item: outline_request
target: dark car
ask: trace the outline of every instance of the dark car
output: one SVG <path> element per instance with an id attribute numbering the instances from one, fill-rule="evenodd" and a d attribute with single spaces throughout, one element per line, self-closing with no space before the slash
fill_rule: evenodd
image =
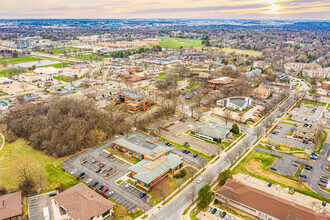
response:
<path id="1" fill-rule="evenodd" d="M 142 193 L 140 196 L 140 198 L 144 198 L 146 195 L 146 193 Z"/>
<path id="2" fill-rule="evenodd" d="M 184 153 L 189 154 L 191 152 L 188 150 Z"/>
<path id="3" fill-rule="evenodd" d="M 83 164 L 87 163 L 87 160 L 83 161 L 80 163 Z"/>
<path id="4" fill-rule="evenodd" d="M 104 185 L 100 185 L 98 188 L 98 190 L 102 190 L 104 187 Z"/>
<path id="5" fill-rule="evenodd" d="M 79 177 L 82 177 L 86 174 L 83 172 L 79 174 Z"/>
<path id="6" fill-rule="evenodd" d="M 186 153 L 188 151 L 185 149 L 181 151 L 184 153 Z"/>
<path id="7" fill-rule="evenodd" d="M 55 191 L 54 193 L 50 193 L 49 196 L 50 197 L 56 196 L 57 194 Z"/>
<path id="8" fill-rule="evenodd" d="M 199 154 L 194 154 L 193 156 L 195 159 L 198 155 Z"/>
<path id="9" fill-rule="evenodd" d="M 309 165 L 305 165 L 305 169 L 310 170 L 313 168 L 313 167 Z"/>
<path id="10" fill-rule="evenodd" d="M 268 187 L 271 187 L 272 186 L 272 182 L 269 182 L 268 185 Z"/>
<path id="11" fill-rule="evenodd" d="M 227 213 L 225 212 L 221 212 L 223 213 L 219 216 L 222 218 L 224 218 L 225 217 Z"/>
<path id="12" fill-rule="evenodd" d="M 268 168 L 272 170 L 274 171 L 277 171 L 277 169 L 273 167 Z"/>
<path id="13" fill-rule="evenodd" d="M 123 132 L 119 133 L 122 135 L 125 135 L 125 133 Z"/>
<path id="14" fill-rule="evenodd" d="M 96 173 L 98 173 L 103 169 L 100 168 L 99 167 L 96 171 Z"/>
<path id="15" fill-rule="evenodd" d="M 112 153 L 110 153 L 110 154 L 106 156 L 108 158 L 112 156 Z"/>
<path id="16" fill-rule="evenodd" d="M 96 187 L 94 186 L 98 185 L 98 182 L 94 182 L 92 185 L 92 187 Z"/>
<path id="17" fill-rule="evenodd" d="M 327 179 L 322 177 L 321 179 L 320 177 L 320 181 L 324 183 L 328 184 L 328 180 Z"/>
<path id="18" fill-rule="evenodd" d="M 218 209 L 214 208 L 211 213 L 214 214 L 215 214 L 217 210 Z"/>
<path id="19" fill-rule="evenodd" d="M 114 168 L 111 167 L 106 171 L 109 172 Z"/>
<path id="20" fill-rule="evenodd" d="M 188 142 L 184 142 L 185 147 L 186 146 L 189 146 L 189 143 Z"/>
<path id="21" fill-rule="evenodd" d="M 322 204 L 322 206 L 326 206 L 327 203 L 325 202 L 327 201 L 323 201 Z"/>

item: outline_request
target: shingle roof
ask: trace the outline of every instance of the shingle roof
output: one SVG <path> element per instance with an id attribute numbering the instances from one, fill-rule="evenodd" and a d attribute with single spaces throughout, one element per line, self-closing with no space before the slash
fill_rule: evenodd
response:
<path id="1" fill-rule="evenodd" d="M 19 191 L 20 192 L 16 192 L 8 194 L 7 194 L 0 196 L 0 219 L 5 219 L 13 217 L 22 215 L 23 214 L 22 209 L 22 205 L 21 200 L 22 200 L 21 196 L 21 192 Z"/>
<path id="2" fill-rule="evenodd" d="M 257 189 L 246 185 L 237 181 L 230 179 L 228 179 L 223 187 L 216 191 L 216 193 L 232 199 L 251 208 L 255 209 L 274 217 L 278 219 L 288 219 L 289 216 L 291 220 L 292 219 L 297 219 L 320 220 L 329 220 L 330 217 L 325 215 L 316 213 L 312 210 L 300 205 L 278 197 Z"/>
<path id="3" fill-rule="evenodd" d="M 153 161 L 149 160 L 143 160 L 132 166 L 128 169 L 136 173 L 137 174 L 133 177 L 148 184 L 150 183 L 156 178 L 160 176 L 170 169 L 174 169 L 177 166 L 182 163 L 182 157 L 173 154 L 169 154 L 169 155 L 164 156 L 157 159 Z"/>
<path id="4" fill-rule="evenodd" d="M 230 131 L 231 128 L 227 126 L 216 125 L 208 124 L 204 122 L 201 122 L 197 121 L 191 131 L 193 131 L 200 134 L 215 138 L 220 138 L 224 139 Z"/>
<path id="5" fill-rule="evenodd" d="M 114 204 L 100 195 L 82 183 L 80 183 L 55 196 L 54 199 L 60 204 L 68 211 L 68 215 L 74 219 L 85 220 L 90 219 L 95 216 L 100 215 L 113 208 Z"/>

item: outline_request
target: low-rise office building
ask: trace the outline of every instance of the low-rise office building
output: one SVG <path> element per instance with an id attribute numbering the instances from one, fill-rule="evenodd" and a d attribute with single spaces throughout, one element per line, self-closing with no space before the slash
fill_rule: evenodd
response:
<path id="1" fill-rule="evenodd" d="M 191 134 L 192 134 L 205 139 L 217 142 L 223 139 L 227 139 L 230 133 L 231 128 L 227 126 L 224 126 L 213 124 L 202 122 L 196 121 L 196 122 L 193 128 L 190 130 Z"/>
<path id="2" fill-rule="evenodd" d="M 243 97 L 229 97 L 231 98 L 227 98 L 219 100 L 215 103 L 219 106 L 225 107 L 234 110 L 239 110 L 241 111 L 245 109 L 251 105 L 252 103 L 252 102 L 251 98 Z"/>
<path id="3" fill-rule="evenodd" d="M 150 99 L 147 95 L 126 90 L 124 90 L 119 92 L 115 95 L 113 95 L 109 97 L 113 102 L 118 103 L 124 103 L 126 104 L 128 108 L 128 112 L 133 113 L 139 112 L 140 111 L 144 111 L 148 110 L 151 106 L 152 105 L 152 101 Z"/>
<path id="4" fill-rule="evenodd" d="M 0 219 L 2 220 L 21 219 L 21 218 L 23 215 L 22 202 L 22 198 L 20 190 L 19 192 L 16 192 L 7 194 L 0 196 Z"/>
<path id="5" fill-rule="evenodd" d="M 269 220 L 295 219 L 322 220 L 328 220 L 330 217 L 323 214 L 317 213 L 313 210 L 292 202 L 244 184 L 235 180 L 228 179 L 225 184 L 221 188 L 216 191 L 216 199 L 235 208 L 250 214 L 260 219 Z"/>
<path id="6" fill-rule="evenodd" d="M 318 125 L 312 124 L 299 124 L 296 129 L 293 133 L 293 137 L 296 138 L 314 142 L 315 138 L 315 133 L 317 130 L 316 126 Z"/>
<path id="7" fill-rule="evenodd" d="M 214 80 L 209 80 L 207 81 L 210 87 L 213 88 L 218 88 L 224 86 L 232 86 L 234 84 L 235 80 L 235 79 L 228 77 L 220 77 L 222 78 L 212 79 Z"/>
<path id="8" fill-rule="evenodd" d="M 108 219 L 113 213 L 113 208 L 114 204 L 90 188 L 82 183 L 80 183 L 72 187 L 53 197 L 55 205 L 61 215 L 61 219 L 94 220 L 99 220 Z"/>

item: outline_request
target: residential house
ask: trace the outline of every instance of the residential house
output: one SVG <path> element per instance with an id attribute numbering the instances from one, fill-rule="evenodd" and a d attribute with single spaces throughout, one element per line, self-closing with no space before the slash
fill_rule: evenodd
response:
<path id="1" fill-rule="evenodd" d="M 16 192 L 7 194 L 0 196 L 0 219 L 3 220 L 8 220 L 21 219 L 21 218 L 23 215 L 22 202 L 22 198 L 20 190 L 19 192 Z"/>
<path id="2" fill-rule="evenodd" d="M 100 220 L 107 219 L 113 214 L 113 210 L 114 204 L 84 184 L 83 183 L 79 183 L 72 187 L 53 197 L 55 205 L 54 205 L 57 210 L 61 215 L 61 219 L 93 220 Z"/>
<path id="3" fill-rule="evenodd" d="M 203 122 L 196 121 L 196 122 L 193 128 L 190 130 L 191 134 L 201 137 L 205 139 L 217 142 L 223 140 L 223 139 L 227 139 L 230 133 L 231 128 L 227 126 L 222 126 L 220 125 Z"/>
<path id="4" fill-rule="evenodd" d="M 257 88 L 252 91 L 252 96 L 258 98 L 262 99 L 266 99 L 270 96 L 271 92 L 271 90 L 264 87 L 266 86 L 263 85 L 259 85 Z"/>
<path id="5" fill-rule="evenodd" d="M 235 79 L 228 77 L 220 77 L 222 78 L 212 79 L 214 80 L 209 80 L 207 81 L 210 87 L 213 88 L 218 88 L 224 86 L 232 86 L 234 84 L 235 80 Z"/>
<path id="6" fill-rule="evenodd" d="M 325 220 L 329 220 L 329 216 L 319 213 L 317 213 L 313 210 L 295 203 L 252 187 L 244 184 L 238 181 L 232 179 L 228 179 L 225 184 L 221 188 L 216 191 L 216 199 L 231 206 L 244 212 L 254 216 L 259 219 L 269 220 L 292 219 Z"/>
<path id="7" fill-rule="evenodd" d="M 241 111 L 245 109 L 251 105 L 252 103 L 252 102 L 251 98 L 243 97 L 229 97 L 231 98 L 227 98 L 219 100 L 215 103 L 219 106 L 225 107 L 234 110 L 239 110 Z"/>

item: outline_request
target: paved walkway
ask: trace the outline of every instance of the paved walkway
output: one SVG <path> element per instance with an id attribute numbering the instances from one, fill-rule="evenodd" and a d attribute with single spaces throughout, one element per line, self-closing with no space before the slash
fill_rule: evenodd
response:
<path id="1" fill-rule="evenodd" d="M 1 151 L 5 143 L 5 138 L 3 134 L 1 132 L 0 134 L 2 137 L 3 142 L 2 140 L 2 146 L 0 147 L 0 151 Z"/>

